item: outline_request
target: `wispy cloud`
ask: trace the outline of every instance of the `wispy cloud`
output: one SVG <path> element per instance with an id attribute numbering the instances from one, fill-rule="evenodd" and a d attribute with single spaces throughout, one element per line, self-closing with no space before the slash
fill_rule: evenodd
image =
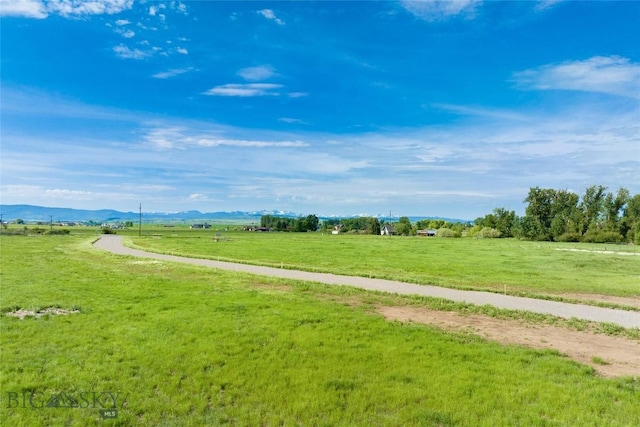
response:
<path id="1" fill-rule="evenodd" d="M 475 16 L 476 8 L 483 2 L 480 0 L 431 0 L 415 1 L 405 0 L 400 3 L 405 9 L 420 19 L 431 22 L 436 21 L 441 21 L 458 15 L 469 18 Z"/>
<path id="2" fill-rule="evenodd" d="M 282 84 L 258 83 L 251 83 L 249 84 L 230 84 L 220 85 L 210 89 L 203 94 L 207 95 L 216 96 L 239 97 L 273 96 L 277 96 L 280 94 L 275 90 L 282 88 Z"/>
<path id="3" fill-rule="evenodd" d="M 168 79 L 174 77 L 194 71 L 196 69 L 193 67 L 185 67 L 187 68 L 172 69 L 162 72 L 157 73 L 152 75 L 153 78 L 162 79 Z"/>
<path id="4" fill-rule="evenodd" d="M 475 116 L 489 118 L 498 118 L 511 120 L 526 121 L 531 119 L 525 114 L 519 113 L 512 110 L 501 110 L 492 108 L 477 106 L 459 105 L 439 103 L 435 103 L 430 105 L 433 108 L 451 112 L 455 114 L 471 116 Z"/>
<path id="5" fill-rule="evenodd" d="M 309 146 L 307 143 L 301 140 L 265 140 L 249 139 L 231 138 L 219 135 L 221 131 L 202 132 L 197 130 L 179 126 L 170 126 L 166 127 L 155 127 L 148 130 L 144 138 L 147 143 L 157 149 L 183 149 L 193 147 L 203 147 L 208 148 L 225 146 L 229 147 L 252 148 L 266 148 L 270 147 L 283 148 L 297 148 Z"/>
<path id="6" fill-rule="evenodd" d="M 113 30 L 118 34 L 119 34 L 125 38 L 132 38 L 135 36 L 135 32 L 130 29 L 122 28 L 117 28 Z"/>
<path id="7" fill-rule="evenodd" d="M 629 59 L 618 56 L 597 56 L 581 61 L 569 61 L 558 64 L 545 65 L 538 68 L 522 71 L 514 74 L 514 80 L 521 89 L 547 90 L 567 90 L 603 93 L 634 98 L 640 98 L 640 64 L 631 62 Z"/>
<path id="8" fill-rule="evenodd" d="M 567 1 L 568 0 L 540 0 L 536 3 L 535 8 L 535 10 L 540 12 L 545 11 L 555 6 L 560 3 Z"/>
<path id="9" fill-rule="evenodd" d="M 17 16 L 42 19 L 54 14 L 66 17 L 89 15 L 116 14 L 132 8 L 134 0 L 50 0 L 46 1 L 38 0 L 0 0 L 0 15 L 7 16 Z"/>
<path id="10" fill-rule="evenodd" d="M 263 9 L 256 12 L 261 15 L 265 18 L 269 20 L 271 20 L 278 24 L 278 25 L 283 26 L 285 25 L 284 21 L 277 17 L 273 11 L 274 10 L 268 9 Z"/>
<path id="11" fill-rule="evenodd" d="M 308 123 L 300 119 L 293 118 L 287 117 L 281 117 L 283 118 L 279 118 L 278 120 L 285 123 L 294 124 L 308 124 Z"/>
<path id="12" fill-rule="evenodd" d="M 113 52 L 119 57 L 125 59 L 133 59 L 140 60 L 153 56 L 153 51 L 148 50 L 144 51 L 137 48 L 131 49 L 123 44 L 121 44 L 113 47 Z"/>
<path id="13" fill-rule="evenodd" d="M 276 75 L 275 70 L 269 65 L 261 65 L 263 66 L 250 67 L 244 68 L 238 71 L 237 75 L 248 81 L 260 81 L 265 80 Z"/>

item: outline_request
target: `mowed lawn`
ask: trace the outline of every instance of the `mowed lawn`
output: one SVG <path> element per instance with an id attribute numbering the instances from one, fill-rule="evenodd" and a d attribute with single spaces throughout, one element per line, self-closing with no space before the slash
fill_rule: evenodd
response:
<path id="1" fill-rule="evenodd" d="M 155 236 L 131 237 L 134 246 L 145 250 L 224 260 L 235 260 L 281 267 L 381 278 L 452 287 L 515 293 L 549 295 L 567 293 L 601 294 L 619 296 L 640 296 L 640 256 L 598 253 L 598 251 L 631 252 L 640 255 L 640 249 L 634 246 L 520 241 L 515 239 L 428 238 L 393 236 L 334 235 L 319 233 L 290 233 L 220 232 L 213 230 L 186 230 L 170 232 L 160 230 Z"/>
<path id="2" fill-rule="evenodd" d="M 590 369 L 554 352 L 500 346 L 469 335 L 444 332 L 427 326 L 386 321 L 381 317 L 339 301 L 365 293 L 352 289 L 288 282 L 173 263 L 116 256 L 92 248 L 90 236 L 0 236 L 1 264 L 1 301 L 3 314 L 18 308 L 35 310 L 48 307 L 79 308 L 80 314 L 20 319 L 1 316 L 0 386 L 2 394 L 0 426 L 121 425 L 194 426 L 198 425 L 411 426 L 551 426 L 637 426 L 640 419 L 640 381 L 636 378 L 602 379 Z M 76 407 L 35 407 L 13 396 L 34 396 L 37 406 L 40 398 L 63 393 L 69 396 L 90 396 L 93 392 L 118 394 L 116 419 L 104 420 L 99 410 L 111 401 L 80 400 Z M 350 260 L 338 251 L 326 265 L 342 266 L 348 272 Z M 232 248 L 240 236 L 227 242 L 205 243 L 216 248 Z M 346 255 L 361 243 L 344 238 Z M 369 240 L 379 251 L 397 244 Z M 420 241 L 439 249 L 457 243 Z M 326 240 L 303 240 L 321 247 Z M 198 254 L 184 242 L 179 247 Z M 267 254 L 260 261 L 276 261 Z M 366 257 L 360 256 L 351 261 L 354 265 Z M 337 301 L 324 297 L 332 293 Z"/>

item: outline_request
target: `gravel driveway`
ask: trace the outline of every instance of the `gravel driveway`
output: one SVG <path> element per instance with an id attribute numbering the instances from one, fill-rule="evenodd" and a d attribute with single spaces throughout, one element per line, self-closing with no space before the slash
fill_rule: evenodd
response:
<path id="1" fill-rule="evenodd" d="M 579 304 L 574 304 L 520 297 L 510 296 L 487 292 L 457 290 L 434 286 L 414 284 L 389 280 L 309 272 L 210 260 L 183 257 L 152 253 L 133 249 L 123 246 L 121 236 L 111 235 L 104 235 L 93 244 L 96 248 L 122 255 L 186 263 L 231 271 L 244 272 L 259 275 L 336 285 L 349 286 L 370 290 L 409 295 L 418 295 L 439 298 L 478 305 L 490 305 L 501 309 L 520 310 L 552 315 L 564 318 L 575 318 L 598 322 L 608 322 L 627 328 L 640 328 L 640 312 L 611 309 Z"/>

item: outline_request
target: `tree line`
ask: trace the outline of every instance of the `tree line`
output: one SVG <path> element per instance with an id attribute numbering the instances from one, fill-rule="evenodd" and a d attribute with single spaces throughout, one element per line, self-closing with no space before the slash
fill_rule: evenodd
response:
<path id="1" fill-rule="evenodd" d="M 568 190 L 532 187 L 523 202 L 527 204 L 524 217 L 519 217 L 513 212 L 499 207 L 491 213 L 475 220 L 475 226 L 495 229 L 504 237 L 516 237 L 530 240 L 547 241 L 594 242 L 598 243 L 611 242 L 633 242 L 640 245 L 640 194 L 631 195 L 626 188 L 621 188 L 616 192 L 607 192 L 607 188 L 601 185 L 591 185 L 581 196 Z"/>
<path id="2" fill-rule="evenodd" d="M 265 227 L 277 231 L 305 232 L 310 231 L 317 231 L 319 227 L 319 218 L 315 215 L 308 215 L 307 217 L 293 218 L 280 217 L 272 215 L 263 215 L 261 218 L 261 227 Z"/>
<path id="3" fill-rule="evenodd" d="M 416 235 L 419 230 L 435 230 L 438 237 L 459 237 L 463 236 L 483 238 L 512 237 L 523 239 L 541 241 L 590 242 L 600 243 L 611 242 L 633 242 L 640 245 L 640 194 L 633 195 L 625 188 L 621 188 L 614 192 L 608 192 L 606 187 L 601 185 L 592 185 L 581 195 L 562 189 L 531 187 L 527 196 L 522 202 L 526 203 L 525 215 L 521 217 L 514 212 L 503 208 L 497 208 L 483 217 L 479 217 L 472 223 L 453 223 L 438 219 L 424 219 L 412 224 L 408 217 L 400 217 L 398 221 L 385 223 L 374 217 L 338 218 L 325 220 L 321 223 L 316 215 L 298 218 L 285 218 L 272 215 L 262 215 L 261 226 L 278 231 L 296 231 L 300 232 L 321 230 L 369 234 L 379 234 L 385 225 L 391 225 L 396 235 Z"/>

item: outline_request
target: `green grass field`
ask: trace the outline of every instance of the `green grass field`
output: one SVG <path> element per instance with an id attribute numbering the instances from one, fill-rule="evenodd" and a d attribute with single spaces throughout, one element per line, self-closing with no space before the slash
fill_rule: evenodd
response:
<path id="1" fill-rule="evenodd" d="M 537 351 L 488 343 L 471 335 L 445 332 L 426 326 L 385 321 L 382 317 L 340 302 L 341 298 L 366 295 L 363 291 L 281 281 L 190 266 L 111 255 L 89 247 L 93 237 L 79 234 L 68 236 L 0 236 L 2 313 L 21 308 L 34 310 L 54 306 L 80 309 L 80 314 L 20 319 L 1 316 L 1 425 L 22 426 L 85 425 L 267 425 L 383 425 L 468 426 L 607 425 L 636 426 L 640 418 L 640 381 L 636 378 L 602 379 L 592 370 L 552 351 Z M 37 407 L 59 392 L 78 399 L 77 407 Z M 117 419 L 103 420 L 99 410 L 113 406 L 110 396 L 116 396 Z M 214 247 L 230 247 L 241 240 L 239 236 Z M 347 247 L 357 245 L 351 239 L 344 239 Z M 325 241 L 320 237 L 311 241 L 320 246 Z M 334 262 L 347 264 L 342 255 Z M 419 244 L 450 244 L 436 241 Z M 267 256 L 260 261 L 278 261 Z M 284 283 L 292 290 L 281 290 Z"/>
<path id="2" fill-rule="evenodd" d="M 567 251 L 574 248 L 583 250 L 629 252 L 640 253 L 640 249 L 634 246 L 532 242 L 509 239 L 445 239 L 435 238 L 334 235 L 318 233 L 283 233 L 221 232 L 213 230 L 179 230 L 170 232 L 158 230 L 140 238 L 130 232 L 133 246 L 146 250 L 214 259 L 231 260 L 289 268 L 392 279 L 424 284 L 502 292 L 527 295 L 554 295 L 566 293 L 597 294 L 620 296 L 640 296 L 640 256 L 633 256 Z M 218 241 L 213 240 L 219 232 Z"/>

